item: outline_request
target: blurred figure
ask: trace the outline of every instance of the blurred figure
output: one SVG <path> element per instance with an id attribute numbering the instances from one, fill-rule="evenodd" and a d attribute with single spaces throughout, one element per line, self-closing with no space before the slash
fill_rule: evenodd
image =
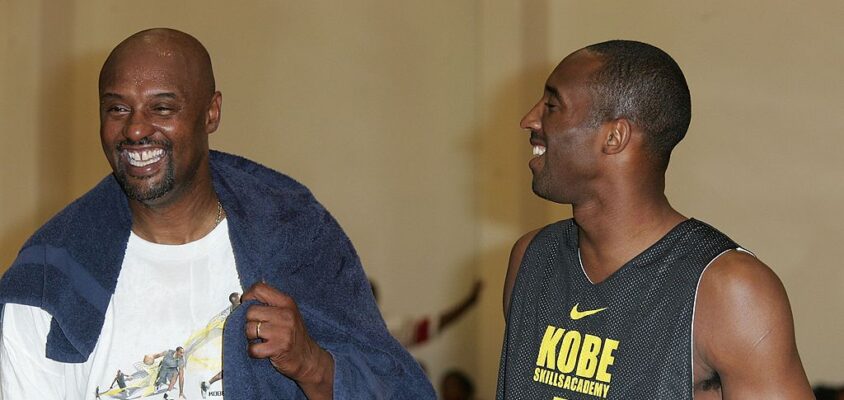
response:
<path id="1" fill-rule="evenodd" d="M 474 385 L 471 380 L 466 374 L 459 370 L 454 369 L 447 372 L 443 377 L 440 383 L 440 392 L 443 400 L 470 400 L 474 399 L 474 394 L 475 390 Z"/>
<path id="2" fill-rule="evenodd" d="M 390 333 L 404 346 L 408 348 L 424 343 L 438 335 L 467 313 L 476 303 L 483 286 L 481 281 L 475 281 L 471 291 L 459 302 L 452 307 L 438 315 L 383 315 L 385 322 Z M 370 279 L 373 295 L 378 303 L 379 297 L 376 284 Z"/>
<path id="3" fill-rule="evenodd" d="M 813 392 L 817 400 L 844 400 L 844 387 L 833 387 L 822 385 L 817 386 L 813 387 Z"/>

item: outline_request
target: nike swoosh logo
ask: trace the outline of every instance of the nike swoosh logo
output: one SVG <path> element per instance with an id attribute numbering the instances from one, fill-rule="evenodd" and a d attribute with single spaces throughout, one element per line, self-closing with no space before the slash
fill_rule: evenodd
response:
<path id="1" fill-rule="evenodd" d="M 606 307 L 598 309 L 589 310 L 583 311 L 578 311 L 579 302 L 571 309 L 570 314 L 570 318 L 573 320 L 578 320 L 582 318 L 596 314 L 607 309 Z"/>

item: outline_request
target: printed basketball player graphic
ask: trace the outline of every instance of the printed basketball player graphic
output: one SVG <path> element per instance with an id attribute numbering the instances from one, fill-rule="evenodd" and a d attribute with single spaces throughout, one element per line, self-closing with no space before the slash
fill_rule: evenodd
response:
<path id="1" fill-rule="evenodd" d="M 202 327 L 193 332 L 181 345 L 174 348 L 146 354 L 129 369 L 116 369 L 116 374 L 105 390 L 100 391 L 105 385 L 96 388 L 94 400 L 115 399 L 188 399 L 187 393 L 198 393 L 201 398 L 223 398 L 221 353 L 219 347 L 226 318 L 240 303 L 240 293 L 232 293 L 229 297 L 230 305 L 215 315 Z M 216 357 L 206 355 L 210 342 L 217 342 Z M 180 396 L 180 382 L 184 387 L 184 393 Z M 198 381 L 195 385 L 188 386 L 188 383 Z M 187 375 L 193 375 L 189 380 Z"/>

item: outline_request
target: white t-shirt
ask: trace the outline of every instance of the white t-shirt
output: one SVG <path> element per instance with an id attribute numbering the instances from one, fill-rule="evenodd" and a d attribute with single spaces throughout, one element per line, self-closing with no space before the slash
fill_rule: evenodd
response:
<path id="1" fill-rule="evenodd" d="M 226 220 L 203 238 L 185 245 L 162 245 L 148 242 L 131 233 L 115 292 L 110 301 L 97 345 L 88 360 L 82 364 L 59 363 L 45 357 L 45 345 L 51 319 L 50 315 L 38 308 L 8 303 L 4 308 L 2 338 L 0 349 L 0 392 L 4 400 L 58 399 L 79 400 L 144 398 L 151 399 L 179 399 L 179 368 L 184 370 L 184 395 L 186 399 L 222 399 L 222 381 L 207 384 L 221 369 L 222 332 L 223 322 L 233 306 L 229 299 L 230 294 L 241 292 Z M 178 346 L 185 350 L 181 359 L 174 353 Z M 168 391 L 170 382 L 174 382 L 173 388 Z M 171 367 L 161 368 L 162 363 Z"/>

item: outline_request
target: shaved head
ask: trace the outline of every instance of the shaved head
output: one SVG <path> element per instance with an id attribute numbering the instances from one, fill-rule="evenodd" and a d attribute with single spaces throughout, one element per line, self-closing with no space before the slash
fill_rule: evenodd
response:
<path id="1" fill-rule="evenodd" d="M 186 33 L 171 29 L 156 28 L 139 32 L 120 42 L 107 58 L 101 70 L 99 80 L 100 116 L 100 133 L 103 149 L 118 181 L 129 198 L 145 204 L 164 204 L 180 199 L 196 190 L 207 191 L 211 179 L 208 164 L 208 135 L 216 130 L 220 120 L 222 96 L 216 89 L 209 53 L 199 41 Z"/>
<path id="2" fill-rule="evenodd" d="M 169 65 L 175 65 L 191 79 L 185 85 L 198 97 L 210 97 L 215 91 L 215 81 L 210 57 L 204 46 L 195 38 L 188 34 L 177 30 L 166 28 L 154 28 L 135 33 L 123 41 L 114 48 L 106 60 L 101 70 L 99 78 L 99 87 L 101 94 L 106 83 L 118 77 L 121 71 L 139 64 L 142 60 L 148 62 L 155 60 L 160 60 Z"/>

